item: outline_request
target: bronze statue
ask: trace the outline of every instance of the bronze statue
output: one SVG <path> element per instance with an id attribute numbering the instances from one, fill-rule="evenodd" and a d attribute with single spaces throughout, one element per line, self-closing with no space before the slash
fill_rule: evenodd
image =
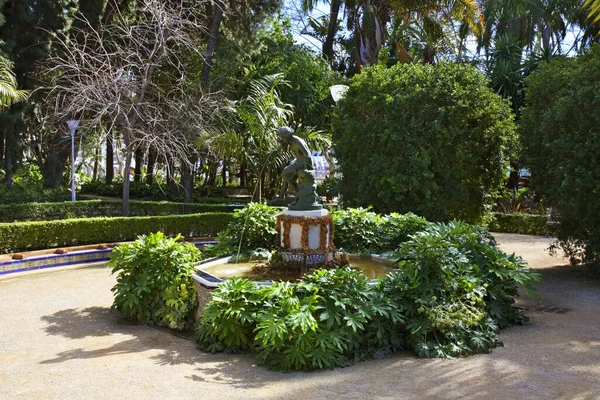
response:
<path id="1" fill-rule="evenodd" d="M 293 129 L 289 127 L 281 127 L 278 131 L 278 140 L 284 150 L 290 150 L 296 158 L 282 171 L 282 176 L 284 183 L 281 193 L 283 197 L 287 191 L 287 186 L 291 185 L 295 193 L 295 200 L 287 207 L 291 210 L 315 210 L 322 209 L 322 205 L 318 201 L 318 197 L 316 193 L 316 186 L 310 150 L 303 139 L 295 135 Z"/>

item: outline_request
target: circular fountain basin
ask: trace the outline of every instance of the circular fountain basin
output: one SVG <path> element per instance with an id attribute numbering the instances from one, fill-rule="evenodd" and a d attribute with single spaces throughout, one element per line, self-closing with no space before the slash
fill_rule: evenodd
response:
<path id="1" fill-rule="evenodd" d="M 273 280 L 286 281 L 298 281 L 301 277 L 302 273 L 296 270 L 278 271 L 274 274 L 256 273 L 253 269 L 257 263 L 256 261 L 239 263 L 224 262 L 218 263 L 212 263 L 200 266 L 203 271 L 213 276 L 223 279 L 229 279 L 234 277 L 241 278 L 245 278 L 257 281 Z M 357 256 L 349 256 L 350 268 L 358 269 L 370 279 L 376 279 L 380 277 L 384 277 L 394 269 L 392 263 L 384 259 L 377 257 L 371 257 L 369 258 Z"/>

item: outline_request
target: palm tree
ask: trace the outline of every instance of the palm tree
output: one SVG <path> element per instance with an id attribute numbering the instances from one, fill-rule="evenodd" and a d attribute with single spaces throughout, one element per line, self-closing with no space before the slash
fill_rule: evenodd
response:
<path id="1" fill-rule="evenodd" d="M 279 88 L 287 84 L 282 74 L 273 74 L 250 82 L 250 93 L 237 104 L 236 109 L 239 122 L 237 129 L 230 129 L 218 136 L 209 144 L 213 153 L 220 159 L 237 159 L 242 169 L 249 168 L 256 180 L 254 198 L 260 202 L 264 198 L 266 187 L 275 188 L 280 180 L 280 173 L 283 168 L 293 157 L 290 152 L 281 152 L 276 133 L 281 126 L 290 124 L 293 118 L 293 106 L 283 101 L 280 96 Z M 300 125 L 295 130 L 295 134 L 305 139 L 310 148 L 318 151 L 325 152 L 331 147 L 331 139 L 322 132 Z M 266 184 L 267 177 L 271 177 L 271 185 Z"/>
<path id="2" fill-rule="evenodd" d="M 0 110 L 10 106 L 15 103 L 26 100 L 28 95 L 26 91 L 20 90 L 17 89 L 17 81 L 9 66 L 6 62 L 0 62 Z"/>
<path id="3" fill-rule="evenodd" d="M 600 21 L 600 0 L 586 0 L 584 4 L 585 7 L 589 7 L 589 12 L 588 17 L 593 23 L 598 22 Z"/>
<path id="4" fill-rule="evenodd" d="M 242 161 L 250 170 L 256 179 L 255 199 L 262 200 L 266 173 L 273 164 L 278 164 L 278 144 L 276 134 L 277 129 L 291 121 L 293 114 L 292 105 L 284 102 L 280 99 L 279 87 L 288 83 L 283 79 L 282 74 L 274 74 L 250 82 L 250 92 L 246 98 L 242 99 L 236 108 L 241 125 L 237 132 L 237 144 L 243 144 L 238 149 Z M 236 139 L 230 134 L 223 137 L 234 144 Z"/>

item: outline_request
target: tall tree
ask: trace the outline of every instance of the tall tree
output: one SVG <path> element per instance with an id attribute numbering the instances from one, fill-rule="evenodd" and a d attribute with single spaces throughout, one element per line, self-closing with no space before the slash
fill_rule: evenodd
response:
<path id="1" fill-rule="evenodd" d="M 176 158 L 187 160 L 190 153 L 194 151 L 190 131 L 197 135 L 210 131 L 211 119 L 218 115 L 219 104 L 212 97 L 199 91 L 188 79 L 190 64 L 185 62 L 187 55 L 200 50 L 196 38 L 204 28 L 202 15 L 196 15 L 196 9 L 185 7 L 175 7 L 159 0 L 140 0 L 136 7 L 134 20 L 117 16 L 111 25 L 102 24 L 96 29 L 76 29 L 76 34 L 83 36 L 84 40 L 63 42 L 64 50 L 48 60 L 45 71 L 52 79 L 48 84 L 51 104 L 57 105 L 53 113 L 59 121 L 71 115 L 81 115 L 83 130 L 106 122 L 113 129 L 119 127 L 124 148 L 123 215 L 129 215 L 129 197 L 130 173 L 133 155 L 138 147 L 151 147 L 156 151 L 162 153 L 167 160 Z"/>
<path id="2" fill-rule="evenodd" d="M 64 38 L 71 26 L 71 17 L 77 9 L 77 0 L 48 0 L 44 1 L 30 0 L 3 1 L 1 12 L 6 20 L 0 29 L 0 39 L 4 41 L 2 49 L 14 64 L 14 72 L 20 89 L 30 90 L 36 87 L 34 76 L 39 61 L 47 58 L 51 53 L 57 39 Z M 7 177 L 6 182 L 11 186 L 14 167 L 20 161 L 22 154 L 20 147 L 23 140 L 25 127 L 22 120 L 23 105 L 17 105 L 0 115 L 0 129 L 5 140 L 5 168 Z"/>

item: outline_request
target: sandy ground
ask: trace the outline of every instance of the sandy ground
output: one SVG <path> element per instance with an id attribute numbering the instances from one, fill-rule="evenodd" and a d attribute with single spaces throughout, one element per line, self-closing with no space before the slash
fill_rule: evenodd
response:
<path id="1" fill-rule="evenodd" d="M 312 373 L 277 373 L 258 365 L 251 355 L 213 355 L 200 352 L 192 341 L 148 327 L 129 323 L 111 309 L 114 278 L 106 266 L 91 266 L 9 276 L 0 280 L 0 399 L 385 399 L 600 399 L 600 280 L 590 278 L 580 269 L 565 266 L 565 260 L 548 256 L 546 250 L 552 239 L 530 236 L 497 234 L 502 250 L 520 255 L 543 274 L 544 282 L 538 285 L 538 299 L 519 303 L 528 307 L 532 325 L 504 329 L 500 335 L 506 347 L 496 349 L 490 354 L 450 360 L 418 359 L 407 353 L 399 353 L 389 358 L 364 362 L 348 368 Z M 551 305 L 569 310 L 565 315 L 534 310 L 541 305 Z"/>

